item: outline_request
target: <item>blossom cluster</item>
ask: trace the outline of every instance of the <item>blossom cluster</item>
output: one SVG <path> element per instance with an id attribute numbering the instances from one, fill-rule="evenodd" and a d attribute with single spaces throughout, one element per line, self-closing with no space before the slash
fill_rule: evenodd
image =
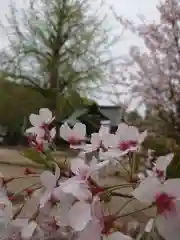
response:
<path id="1" fill-rule="evenodd" d="M 51 239 L 71 239 L 86 240 L 90 239 L 97 240 L 132 240 L 136 237 L 128 235 L 118 226 L 117 222 L 123 217 L 122 213 L 123 207 L 121 206 L 119 210 L 115 212 L 106 212 L 104 206 L 111 201 L 112 196 L 127 198 L 130 202 L 137 201 L 148 206 L 142 209 L 153 208 L 156 210 L 156 214 L 147 223 L 141 232 L 149 235 L 156 230 L 165 240 L 179 240 L 180 232 L 180 206 L 179 202 L 180 194 L 180 179 L 168 179 L 166 175 L 166 170 L 173 158 L 173 153 L 157 158 L 157 160 L 151 164 L 151 169 L 147 169 L 147 160 L 142 159 L 139 161 L 136 157 L 141 150 L 143 142 L 147 136 L 147 131 L 140 133 L 136 127 L 128 125 L 124 123 L 120 123 L 115 133 L 110 133 L 110 126 L 104 125 L 101 126 L 98 133 L 93 133 L 89 139 L 86 133 L 86 126 L 81 123 L 76 123 L 72 128 L 65 122 L 60 128 L 60 136 L 69 143 L 70 148 L 74 149 L 79 152 L 76 157 L 64 162 L 56 160 L 51 151 L 55 151 L 53 140 L 56 135 L 56 129 L 53 125 L 54 118 L 50 110 L 44 108 L 40 110 L 38 115 L 32 113 L 29 119 L 33 127 L 26 130 L 26 134 L 29 140 L 31 148 L 36 152 L 40 162 L 44 164 L 45 170 L 39 173 L 26 168 L 24 174 L 28 177 L 37 177 L 37 183 L 23 190 L 24 200 L 20 206 L 15 204 L 14 201 L 16 194 L 8 196 L 8 184 L 17 178 L 6 178 L 1 174 L 0 205 L 0 239 L 6 240 Z M 100 172 L 117 163 L 125 170 L 127 182 L 132 189 L 128 195 L 120 192 L 124 184 L 114 185 L 104 185 L 100 184 Z M 30 205 L 30 216 L 26 217 L 22 215 L 23 209 Z M 87 161 L 86 155 L 92 152 L 92 159 Z M 140 166 L 144 166 L 145 174 L 140 171 Z M 148 159 L 150 161 L 150 152 Z"/>

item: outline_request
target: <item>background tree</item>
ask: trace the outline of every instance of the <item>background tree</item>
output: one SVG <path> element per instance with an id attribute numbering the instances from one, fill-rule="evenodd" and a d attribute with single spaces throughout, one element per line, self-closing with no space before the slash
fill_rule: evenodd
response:
<path id="1" fill-rule="evenodd" d="M 104 78 L 107 66 L 112 60 L 108 55 L 108 47 L 114 43 L 114 39 L 109 39 L 109 30 L 103 27 L 104 19 L 99 20 L 98 12 L 92 11 L 90 1 L 86 0 L 51 0 L 30 0 L 27 7 L 21 11 L 13 4 L 11 6 L 11 13 L 8 18 L 9 26 L 7 33 L 9 44 L 0 54 L 0 70 L 3 77 L 36 87 L 36 90 L 44 96 L 46 100 L 46 106 L 57 112 L 57 101 L 60 96 L 66 96 L 76 89 L 76 91 L 82 92 L 90 86 L 91 90 L 94 86 L 94 82 L 99 83 Z"/>
<path id="2" fill-rule="evenodd" d="M 1 130 L 5 128 L 9 132 L 5 140 L 5 144 L 16 144 L 21 143 L 25 140 L 23 137 L 24 130 L 27 128 L 29 116 L 32 112 L 38 112 L 40 108 L 45 107 L 46 105 L 46 99 L 39 93 L 35 87 L 31 86 L 26 86 L 9 81 L 1 80 L 0 83 L 0 94 L 1 98 L 0 105 L 0 137 L 2 133 Z M 82 98 L 74 89 L 69 96 L 65 97 L 59 96 L 57 103 L 57 115 L 58 119 L 62 119 L 67 117 L 74 112 L 76 108 L 81 108 L 86 105 L 86 106 L 92 102 L 85 98 Z M 65 107 L 62 110 L 62 104 Z"/>
<path id="3" fill-rule="evenodd" d="M 157 6 L 158 11 L 159 9 L 160 17 L 159 22 L 148 23 L 144 18 L 142 24 L 137 26 L 131 22 L 120 17 L 117 17 L 121 24 L 140 36 L 144 41 L 146 49 L 144 52 L 139 48 L 135 46 L 131 47 L 130 52 L 131 58 L 122 64 L 124 64 L 129 67 L 129 74 L 122 84 L 127 84 L 131 93 L 135 97 L 141 97 L 142 101 L 148 109 L 150 120 L 156 120 L 156 124 L 152 121 L 151 128 L 159 132 L 159 133 L 175 139 L 179 144 L 180 140 L 180 23 L 180 2 L 177 0 L 167 0 Z"/>

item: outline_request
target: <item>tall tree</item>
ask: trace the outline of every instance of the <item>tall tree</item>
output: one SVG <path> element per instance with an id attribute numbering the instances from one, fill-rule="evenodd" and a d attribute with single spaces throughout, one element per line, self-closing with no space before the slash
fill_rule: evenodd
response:
<path id="1" fill-rule="evenodd" d="M 27 8 L 21 11 L 13 4 L 11 6 L 11 13 L 8 19 L 10 27 L 7 32 L 9 42 L 9 46 L 0 53 L 0 71 L 4 77 L 28 84 L 34 85 L 37 89 L 47 100 L 47 105 L 53 110 L 57 110 L 57 99 L 59 95 L 65 95 L 75 90 L 83 90 L 89 86 L 93 87 L 94 81 L 98 82 L 102 80 L 104 76 L 106 68 L 111 61 L 107 54 L 108 48 L 114 41 L 114 39 L 109 40 L 109 31 L 103 25 L 103 19 L 99 20 L 98 16 L 98 12 L 94 13 L 89 0 L 30 0 Z"/>
<path id="2" fill-rule="evenodd" d="M 146 49 L 144 53 L 140 48 L 134 46 L 130 48 L 130 53 L 131 58 L 125 63 L 129 68 L 129 75 L 125 82 L 129 87 L 131 93 L 136 97 L 140 96 L 143 102 L 147 107 L 150 114 L 149 115 L 156 119 L 156 124 L 153 123 L 153 127 L 156 127 L 156 130 L 175 139 L 180 143 L 180 0 L 166 0 L 157 6 L 157 8 L 160 14 L 160 20 L 156 22 L 150 23 L 144 19 L 141 25 L 136 26 L 131 22 L 121 18 L 117 18 L 122 24 L 132 31 L 138 34 L 144 41 Z"/>

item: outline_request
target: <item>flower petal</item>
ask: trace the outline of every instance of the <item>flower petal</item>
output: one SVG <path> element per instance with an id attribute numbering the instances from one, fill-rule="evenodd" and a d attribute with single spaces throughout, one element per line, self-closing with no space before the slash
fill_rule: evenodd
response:
<path id="1" fill-rule="evenodd" d="M 143 180 L 140 184 L 132 193 L 133 196 L 138 200 L 145 203 L 150 204 L 155 200 L 156 193 L 158 192 L 161 187 L 161 184 L 157 178 L 150 176 L 151 177 L 147 177 L 144 181 Z"/>
<path id="2" fill-rule="evenodd" d="M 93 199 L 91 206 L 92 216 L 100 221 L 103 219 L 103 208 L 99 197 L 98 196 L 94 196 Z"/>
<path id="3" fill-rule="evenodd" d="M 56 224 L 61 227 L 64 226 L 68 226 L 69 224 L 68 214 L 70 209 L 72 205 L 73 204 L 69 204 L 69 202 L 65 203 L 67 202 L 62 202 L 56 211 L 54 217 L 56 221 Z"/>
<path id="4" fill-rule="evenodd" d="M 91 136 L 91 140 L 90 140 L 92 145 L 92 149 L 94 149 L 92 151 L 96 149 L 96 148 L 100 147 L 100 143 L 101 139 L 98 133 L 92 133 Z"/>
<path id="5" fill-rule="evenodd" d="M 144 174 L 145 173 L 141 173 L 141 172 L 137 174 L 137 178 L 138 177 L 140 181 L 144 181 L 146 178 Z"/>
<path id="6" fill-rule="evenodd" d="M 46 190 L 42 195 L 40 199 L 40 206 L 41 208 L 45 206 L 44 205 L 51 199 L 51 192 L 48 190 Z"/>
<path id="7" fill-rule="evenodd" d="M 44 138 L 45 132 L 43 128 L 38 128 L 36 132 L 37 137 L 36 135 L 36 141 L 39 143 L 41 143 Z"/>
<path id="8" fill-rule="evenodd" d="M 84 140 L 85 139 L 86 131 L 86 125 L 85 125 L 81 123 L 76 123 L 73 128 L 74 136 L 78 138 L 76 139 Z"/>
<path id="9" fill-rule="evenodd" d="M 121 139 L 122 141 L 126 139 L 126 135 L 128 131 L 129 126 L 128 125 L 124 123 L 120 123 L 118 126 L 118 128 L 116 132 L 116 135 L 120 141 Z"/>
<path id="10" fill-rule="evenodd" d="M 125 140 L 128 140 L 137 141 L 139 137 L 139 132 L 137 128 L 133 126 L 129 126 L 128 131 L 127 131 Z"/>
<path id="11" fill-rule="evenodd" d="M 56 185 L 56 179 L 54 175 L 49 171 L 45 171 L 40 175 L 40 179 L 44 187 L 45 186 L 47 189 L 52 190 Z"/>
<path id="12" fill-rule="evenodd" d="M 33 235 L 37 227 L 37 223 L 34 221 L 32 221 L 22 229 L 21 233 L 21 237 L 24 239 L 30 239 Z"/>
<path id="13" fill-rule="evenodd" d="M 138 143 L 141 144 L 147 136 L 148 134 L 147 130 L 143 131 L 145 132 L 140 133 L 138 139 Z"/>
<path id="14" fill-rule="evenodd" d="M 49 124 L 52 120 L 52 112 L 47 108 L 41 108 L 39 111 L 39 115 L 42 122 Z"/>
<path id="15" fill-rule="evenodd" d="M 154 221 L 154 219 L 153 218 L 150 218 L 147 223 L 144 229 L 144 231 L 149 233 L 149 231 L 150 233 L 153 227 Z"/>
<path id="16" fill-rule="evenodd" d="M 100 158 L 105 159 L 119 158 L 125 156 L 129 151 L 129 149 L 125 151 L 121 151 L 117 149 L 118 150 L 114 149 L 109 149 L 108 151 L 104 152 L 101 151 L 100 154 Z M 123 159 L 119 159 L 117 160 L 121 160 Z"/>
<path id="17" fill-rule="evenodd" d="M 36 134 L 38 130 L 38 128 L 36 127 L 31 127 L 27 129 L 26 130 L 25 132 L 29 134 Z"/>
<path id="18" fill-rule="evenodd" d="M 81 173 L 81 171 L 84 171 L 82 170 L 87 171 L 89 169 L 88 164 L 87 166 L 83 160 L 79 158 L 74 158 L 76 159 L 72 159 L 71 162 L 71 171 L 75 174 L 77 175 Z"/>
<path id="19" fill-rule="evenodd" d="M 108 235 L 107 239 L 105 236 L 103 236 L 103 240 L 134 240 L 132 238 L 128 236 L 123 234 L 123 233 L 116 231 L 118 232 L 114 232 L 109 235 Z"/>
<path id="20" fill-rule="evenodd" d="M 101 138 L 104 136 L 109 134 L 110 127 L 107 125 L 108 126 L 101 125 L 99 131 L 99 133 L 98 133 Z"/>
<path id="21" fill-rule="evenodd" d="M 52 128 L 50 131 L 50 135 L 51 139 L 54 139 L 56 135 L 56 128 Z"/>
<path id="22" fill-rule="evenodd" d="M 101 162 L 97 163 L 96 164 L 97 160 L 94 156 L 92 160 L 93 161 L 94 159 L 95 164 L 94 162 L 94 165 L 92 161 L 89 169 L 89 170 L 86 175 L 86 179 L 90 176 L 94 175 L 92 174 L 104 167 L 108 165 L 110 161 L 109 160 L 105 160 Z"/>
<path id="23" fill-rule="evenodd" d="M 162 191 L 163 191 L 179 199 L 180 199 L 180 179 L 168 179 L 162 186 Z"/>
<path id="24" fill-rule="evenodd" d="M 63 183 L 60 184 L 60 187 L 62 191 L 68 194 L 71 194 L 77 198 L 77 199 L 82 200 L 89 200 L 92 196 L 91 192 L 89 191 L 88 187 L 84 181 L 84 184 L 82 180 L 78 180 L 76 177 L 72 177 Z"/>
<path id="25" fill-rule="evenodd" d="M 72 135 L 72 130 L 68 125 L 67 123 L 63 123 L 65 124 L 61 125 L 60 130 L 60 137 L 67 141 L 68 141 L 69 137 L 73 136 Z"/>
<path id="26" fill-rule="evenodd" d="M 36 127 L 40 127 L 42 125 L 42 121 L 39 115 L 35 114 L 31 114 L 29 118 L 31 124 Z"/>
<path id="27" fill-rule="evenodd" d="M 55 163 L 55 177 L 56 181 L 59 179 L 60 175 L 60 170 L 59 166 Z"/>
<path id="28" fill-rule="evenodd" d="M 77 239 L 82 240 L 93 240 L 91 239 L 96 240 L 100 240 L 102 239 L 101 235 L 101 231 L 102 229 L 100 225 L 99 221 L 93 219 L 93 220 L 89 222 L 89 225 L 88 223 L 84 230 L 79 233 L 79 238 Z"/>
<path id="29" fill-rule="evenodd" d="M 116 135 L 114 134 L 108 134 L 104 135 L 104 136 L 102 140 L 103 146 L 106 148 L 116 148 L 118 145 L 119 141 Z"/>
<path id="30" fill-rule="evenodd" d="M 82 231 L 86 226 L 92 218 L 91 213 L 91 205 L 87 203 L 78 201 L 74 204 L 69 212 L 68 217 L 69 215 L 69 222 L 71 227 L 76 231 Z"/>
<path id="31" fill-rule="evenodd" d="M 170 212 L 167 212 L 166 215 L 159 215 L 156 217 L 156 221 L 155 221 L 157 229 L 159 233 L 163 238 L 163 239 L 168 240 L 179 240 L 180 232 L 180 216 L 179 214 L 175 214 Z M 178 211 L 179 213 L 180 209 L 178 206 L 177 213 Z"/>
<path id="32" fill-rule="evenodd" d="M 167 156 L 162 156 L 158 157 L 157 162 L 156 160 L 155 168 L 162 171 L 165 171 L 167 167 L 170 163 L 172 160 L 174 156 L 174 154 L 170 153 L 172 154 L 165 155 Z"/>

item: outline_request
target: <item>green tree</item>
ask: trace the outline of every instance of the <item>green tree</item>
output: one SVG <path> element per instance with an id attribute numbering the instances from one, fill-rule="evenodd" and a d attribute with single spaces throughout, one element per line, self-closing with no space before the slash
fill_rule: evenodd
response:
<path id="1" fill-rule="evenodd" d="M 0 94 L 1 98 L 0 105 L 0 125 L 6 127 L 11 136 L 10 137 L 14 136 L 14 133 L 21 137 L 24 131 L 28 124 L 28 119 L 30 114 L 34 112 L 34 113 L 39 111 L 39 109 L 46 106 L 46 102 L 44 97 L 32 86 L 27 86 L 4 80 L 0 80 Z M 80 108 L 85 105 L 89 104 L 88 99 L 82 98 L 80 96 L 76 91 L 72 91 L 70 95 L 65 98 L 60 96 L 58 100 L 57 109 L 58 114 L 57 116 L 59 120 L 63 119 L 74 112 L 76 108 Z M 65 110 L 61 109 L 63 104 Z"/>
<path id="2" fill-rule="evenodd" d="M 14 4 L 11 5 L 11 13 L 8 19 L 10 28 L 7 31 L 9 42 L 9 46 L 0 53 L 0 69 L 2 77 L 26 84 L 30 84 L 47 99 L 46 106 L 57 113 L 57 101 L 61 96 L 65 97 L 73 92 L 74 90 L 82 92 L 89 87 L 93 89 L 95 81 L 97 83 L 104 79 L 105 71 L 112 59 L 108 57 L 107 53 L 110 45 L 115 44 L 115 39 L 109 39 L 109 30 L 103 27 L 103 19 L 99 20 L 97 14 L 92 13 L 91 5 L 89 0 L 34 0 L 30 0 L 28 7 L 20 12 Z"/>

